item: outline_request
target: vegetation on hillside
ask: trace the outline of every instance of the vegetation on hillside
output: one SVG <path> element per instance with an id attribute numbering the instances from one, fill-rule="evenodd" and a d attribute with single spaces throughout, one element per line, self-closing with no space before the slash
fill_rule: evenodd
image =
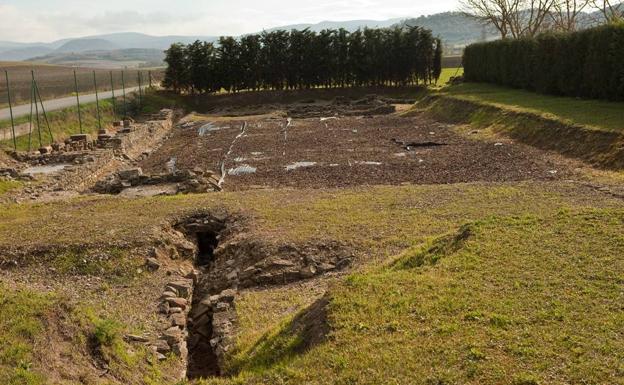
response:
<path id="1" fill-rule="evenodd" d="M 165 86 L 175 91 L 207 93 L 211 92 L 268 89 L 299 89 L 317 87 L 375 86 L 423 84 L 432 82 L 439 73 L 434 70 L 440 68 L 441 54 L 436 55 L 436 46 L 440 45 L 440 41 L 432 37 L 431 32 L 418 27 L 402 28 L 397 27 L 390 29 L 364 29 L 350 33 L 345 30 L 324 30 L 318 33 L 307 30 L 289 32 L 281 30 L 254 35 L 247 35 L 237 40 L 231 37 L 221 37 L 217 45 L 198 41 L 189 45 L 173 44 L 166 54 L 167 69 L 164 82 Z"/>
<path id="2" fill-rule="evenodd" d="M 336 284 L 330 291 L 326 308 L 329 333 L 321 343 L 308 350 L 298 348 L 304 343 L 305 333 L 293 332 L 293 318 L 272 320 L 273 328 L 258 338 L 256 344 L 244 352 L 245 361 L 238 356 L 238 375 L 228 380 L 205 381 L 210 384 L 382 384 L 505 384 L 524 385 L 577 383 L 619 383 L 624 372 L 623 318 L 620 308 L 621 295 L 618 275 L 624 267 L 620 256 L 624 251 L 623 210 L 586 210 L 572 212 L 563 209 L 551 215 L 534 215 L 488 218 L 462 226 L 458 230 L 402 253 L 395 264 L 359 272 Z M 256 329 L 266 329 L 266 315 L 272 313 L 274 291 L 268 291 L 262 299 L 259 294 L 243 300 L 238 309 L 246 314 L 242 332 L 251 337 Z M 269 309 L 254 313 L 250 311 L 258 302 L 267 303 Z M 245 348 L 251 344 L 243 340 Z"/>

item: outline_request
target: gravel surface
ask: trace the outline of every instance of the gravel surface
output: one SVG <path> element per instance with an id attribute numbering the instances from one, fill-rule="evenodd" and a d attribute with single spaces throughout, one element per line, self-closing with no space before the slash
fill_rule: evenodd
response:
<path id="1" fill-rule="evenodd" d="M 263 187 L 345 187 L 349 186 L 412 183 L 417 184 L 441 184 L 480 181 L 508 181 L 557 179 L 569 174 L 566 166 L 550 154 L 532 147 L 507 141 L 493 142 L 474 139 L 456 133 L 451 126 L 418 117 L 401 117 L 392 115 L 370 117 L 345 117 L 326 119 L 315 118 L 295 119 L 248 119 L 245 134 L 234 141 L 245 122 L 242 118 L 214 123 L 219 129 L 199 134 L 199 128 L 208 122 L 198 122 L 189 127 L 176 129 L 174 136 L 140 166 L 148 172 L 164 172 L 166 162 L 176 157 L 176 166 L 182 169 L 205 168 L 221 172 L 221 163 L 225 160 L 224 170 L 227 174 L 223 185 L 226 190 L 241 190 Z"/>

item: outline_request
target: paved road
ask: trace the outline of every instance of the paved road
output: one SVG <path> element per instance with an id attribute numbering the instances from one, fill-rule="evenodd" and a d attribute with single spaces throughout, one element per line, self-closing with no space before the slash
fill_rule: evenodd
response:
<path id="1" fill-rule="evenodd" d="M 49 100 L 43 102 L 46 112 L 49 112 L 75 106 L 76 104 L 76 96 L 67 97 Z M 13 114 L 14 118 L 30 115 L 30 104 L 23 105 L 13 106 Z M 82 104 L 91 103 L 96 101 L 96 95 L 95 94 L 80 95 L 80 103 Z M 4 109 L 0 109 L 0 120 L 10 120 L 10 112 L 8 107 Z M 110 91 L 98 93 L 100 100 L 112 98 L 112 92 Z M 138 87 L 126 88 L 126 93 L 130 93 L 138 90 Z M 115 90 L 115 96 L 122 96 L 122 89 L 118 90 Z"/>

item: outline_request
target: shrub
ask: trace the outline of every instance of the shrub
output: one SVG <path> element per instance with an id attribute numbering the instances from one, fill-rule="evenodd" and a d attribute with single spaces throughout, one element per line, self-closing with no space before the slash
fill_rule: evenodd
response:
<path id="1" fill-rule="evenodd" d="M 534 91 L 547 94 L 613 100 L 624 100 L 624 24 L 613 24 L 571 33 L 549 33 L 540 35 L 534 38 L 509 39 L 473 44 L 466 48 L 463 59 L 465 80 L 491 83 Z"/>
<path id="2" fill-rule="evenodd" d="M 95 325 L 94 336 L 100 346 L 111 346 L 119 336 L 120 330 L 121 328 L 119 324 L 111 320 L 105 319 L 103 320 L 96 320 Z"/>

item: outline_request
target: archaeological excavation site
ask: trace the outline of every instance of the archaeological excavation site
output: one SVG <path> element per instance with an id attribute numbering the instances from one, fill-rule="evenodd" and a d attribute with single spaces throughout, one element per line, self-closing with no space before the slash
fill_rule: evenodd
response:
<path id="1" fill-rule="evenodd" d="M 419 88 L 377 88 L 247 92 L 187 98 L 156 90 L 144 95 L 144 109 L 90 133 L 68 135 L 34 152 L 6 149 L 0 155 L 0 346 L 0 382 L 13 385 L 74 384 L 96 385 L 275 384 L 515 384 L 619 383 L 623 370 L 622 280 L 624 247 L 624 194 L 618 169 L 622 153 L 622 135 L 606 134 L 593 144 L 554 136 L 540 130 L 570 131 L 571 126 L 541 117 L 533 118 L 426 93 Z M 518 119 L 534 128 L 528 135 L 505 119 Z M 599 148 L 603 156 L 593 156 L 581 146 Z"/>

